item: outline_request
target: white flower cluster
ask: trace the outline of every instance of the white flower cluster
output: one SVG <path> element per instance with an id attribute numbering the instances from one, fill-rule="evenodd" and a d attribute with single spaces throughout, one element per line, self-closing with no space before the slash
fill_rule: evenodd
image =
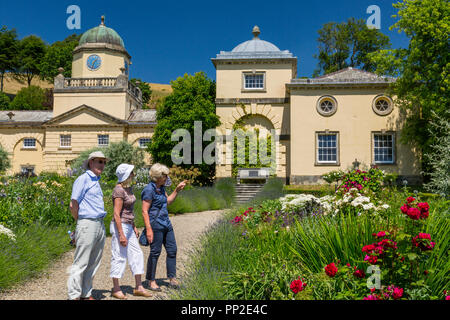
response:
<path id="1" fill-rule="evenodd" d="M 361 195 L 356 188 L 351 188 L 348 193 L 344 194 L 343 198 L 336 201 L 336 208 L 335 212 L 337 213 L 338 210 L 344 206 L 350 205 L 356 208 L 361 208 L 366 211 L 372 210 L 376 211 L 388 209 L 390 205 L 386 204 L 376 205 L 372 203 L 370 198 L 365 196 Z"/>
<path id="2" fill-rule="evenodd" d="M 331 203 L 330 205 L 331 200 L 335 200 L 333 196 L 327 196 L 320 198 L 314 196 L 309 194 L 289 194 L 279 199 L 282 205 L 282 211 L 297 211 L 304 208 L 309 204 L 318 204 L 324 208 L 325 212 L 329 212 L 331 209 Z"/>
<path id="3" fill-rule="evenodd" d="M 390 205 L 386 204 L 377 205 L 373 203 L 369 197 L 361 195 L 356 188 L 352 188 L 341 198 L 338 199 L 336 195 L 328 195 L 320 198 L 307 194 L 289 194 L 279 199 L 282 205 L 282 211 L 296 211 L 304 208 L 309 204 L 317 203 L 324 209 L 324 214 L 332 213 L 337 214 L 343 207 L 350 206 L 368 211 L 372 210 L 375 212 L 388 209 Z"/>
<path id="4" fill-rule="evenodd" d="M 11 239 L 15 241 L 16 239 L 14 233 L 9 229 L 0 224 L 0 234 L 4 234 Z"/>

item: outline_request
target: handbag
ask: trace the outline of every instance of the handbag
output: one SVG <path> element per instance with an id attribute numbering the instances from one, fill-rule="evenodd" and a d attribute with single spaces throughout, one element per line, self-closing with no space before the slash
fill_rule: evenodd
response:
<path id="1" fill-rule="evenodd" d="M 145 227 L 142 233 L 139 238 L 139 241 L 140 245 L 145 246 L 149 246 L 149 244 L 148 240 L 146 236 L 146 229 Z"/>
<path id="2" fill-rule="evenodd" d="M 148 241 L 146 234 L 146 229 L 145 227 L 142 233 L 139 238 L 139 243 L 143 246 L 148 246 L 151 244 Z M 157 216 L 156 214 L 155 221 L 159 216 L 161 209 L 161 207 L 158 211 Z"/>

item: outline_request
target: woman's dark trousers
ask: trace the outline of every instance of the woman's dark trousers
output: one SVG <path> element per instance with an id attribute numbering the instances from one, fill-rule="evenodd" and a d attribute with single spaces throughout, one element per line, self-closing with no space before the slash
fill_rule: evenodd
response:
<path id="1" fill-rule="evenodd" d="M 177 247 L 174 233 L 172 225 L 170 228 L 161 225 L 156 221 L 152 226 L 153 234 L 154 236 L 153 241 L 150 246 L 150 254 L 148 258 L 147 265 L 146 279 L 151 281 L 155 280 L 158 259 L 161 253 L 162 245 L 164 245 L 167 255 L 166 260 L 167 278 L 176 278 L 176 259 Z"/>

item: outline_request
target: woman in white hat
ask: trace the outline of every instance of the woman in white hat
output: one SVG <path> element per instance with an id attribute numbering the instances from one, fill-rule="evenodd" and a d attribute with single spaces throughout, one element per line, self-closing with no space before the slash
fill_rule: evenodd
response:
<path id="1" fill-rule="evenodd" d="M 110 276 L 113 280 L 113 285 L 112 296 L 118 299 L 127 299 L 121 290 L 119 284 L 119 279 L 123 276 L 126 266 L 127 258 L 132 272 L 135 277 L 136 286 L 133 293 L 136 296 L 152 297 L 151 293 L 142 287 L 141 277 L 144 272 L 144 258 L 143 253 L 138 242 L 139 233 L 134 224 L 134 206 L 136 199 L 131 186 L 134 175 L 133 170 L 135 166 L 128 164 L 120 164 L 115 171 L 118 178 L 118 183 L 113 191 L 112 196 L 114 207 L 114 217 L 111 222 L 110 229 L 112 240 L 111 248 L 112 252 L 111 261 L 111 269 Z"/>

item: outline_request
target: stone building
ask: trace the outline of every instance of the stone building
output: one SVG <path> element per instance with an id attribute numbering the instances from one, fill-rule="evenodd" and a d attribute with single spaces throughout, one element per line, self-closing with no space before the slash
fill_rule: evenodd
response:
<path id="1" fill-rule="evenodd" d="M 345 170 L 351 167 L 377 165 L 385 171 L 398 173 L 401 178 L 416 182 L 420 179 L 419 163 L 413 150 L 399 141 L 402 125 L 403 117 L 386 92 L 389 84 L 396 80 L 353 68 L 348 68 L 316 78 L 304 79 L 297 78 L 297 58 L 287 50 L 281 50 L 272 43 L 260 39 L 260 30 L 256 25 L 253 31 L 253 39 L 243 42 L 230 51 L 221 51 L 212 61 L 216 69 L 216 113 L 220 117 L 222 124 L 218 129 L 221 135 L 227 136 L 239 120 L 245 128 L 262 130 L 268 132 L 277 132 L 275 175 L 292 184 L 315 184 L 323 181 L 320 176 L 330 171 L 340 169 Z M 231 141 L 224 139 L 219 148 L 222 161 L 216 165 L 216 177 L 230 177 L 233 167 L 230 160 Z"/>
<path id="2" fill-rule="evenodd" d="M 136 146 L 145 147 L 151 138 L 156 124 L 156 110 L 142 110 L 142 94 L 139 88 L 133 85 L 128 78 L 131 59 L 120 36 L 113 29 L 106 27 L 103 16 L 100 25 L 85 32 L 73 52 L 72 78 L 65 78 L 61 73 L 54 80 L 54 107 L 52 111 L 0 111 L 0 144 L 10 155 L 12 166 L 8 173 L 31 172 L 38 174 L 43 171 L 57 172 L 64 175 L 70 168 L 70 162 L 86 149 L 106 146 L 113 142 L 125 140 Z M 147 155 L 147 164 L 150 160 Z"/>
<path id="3" fill-rule="evenodd" d="M 221 51 L 212 61 L 216 69 L 216 112 L 222 123 L 216 130 L 223 138 L 239 123 L 247 129 L 256 129 L 260 132 L 273 133 L 276 147 L 274 174 L 291 184 L 314 184 L 322 182 L 321 176 L 329 171 L 363 165 L 377 165 L 388 172 L 396 172 L 403 179 L 413 182 L 421 180 L 419 165 L 415 152 L 399 140 L 404 117 L 386 93 L 389 84 L 396 80 L 352 68 L 348 68 L 316 78 L 299 79 L 297 73 L 297 58 L 289 50 L 281 50 L 272 43 L 260 39 L 260 30 L 257 26 L 253 30 L 253 39 L 240 44 L 230 51 Z M 72 78 L 64 78 L 62 72 L 54 80 L 54 111 L 0 111 L 0 143 L 12 158 L 12 167 L 8 173 L 54 171 L 66 174 L 72 160 L 88 148 L 105 146 L 112 142 L 127 141 L 137 146 L 145 147 L 152 137 L 156 123 L 156 110 L 142 110 L 142 93 L 128 79 L 131 57 L 125 48 L 123 40 L 113 29 L 106 27 L 103 19 L 100 25 L 84 33 L 73 53 Z M 218 145 L 221 162 L 216 164 L 216 178 L 233 176 L 230 156 L 231 141 L 225 140 Z M 152 160 L 147 156 L 147 164 Z"/>

